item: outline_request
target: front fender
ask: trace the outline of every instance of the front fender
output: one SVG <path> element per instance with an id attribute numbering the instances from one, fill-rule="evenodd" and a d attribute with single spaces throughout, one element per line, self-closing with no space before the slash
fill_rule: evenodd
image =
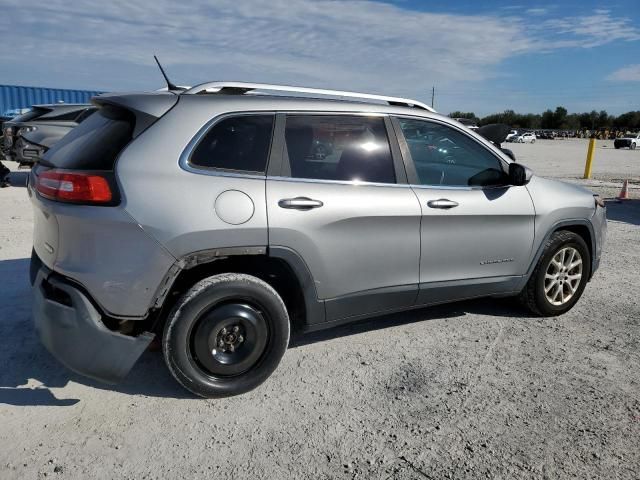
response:
<path id="1" fill-rule="evenodd" d="M 593 221 L 596 207 L 592 192 L 578 185 L 534 176 L 526 186 L 534 203 L 535 213 L 534 255 L 527 274 L 528 278 L 543 252 L 544 246 L 548 238 L 556 231 L 564 227 L 585 227 L 589 233 L 589 240 L 592 257 L 592 265 L 597 266 L 601 246 L 596 243 L 598 238 L 603 236 L 595 229 L 601 230 L 601 222 L 595 227 Z"/>

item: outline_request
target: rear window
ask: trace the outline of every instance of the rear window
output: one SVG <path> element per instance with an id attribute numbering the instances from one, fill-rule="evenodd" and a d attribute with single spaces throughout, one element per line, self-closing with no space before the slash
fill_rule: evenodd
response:
<path id="1" fill-rule="evenodd" d="M 89 108 L 81 112 L 76 119 L 75 117 L 75 122 L 80 123 L 87 119 L 89 116 L 93 114 L 96 110 L 95 108 Z"/>
<path id="2" fill-rule="evenodd" d="M 52 147 L 42 158 L 41 163 L 58 168 L 84 170 L 112 170 L 118 155 L 131 140 L 135 124 L 135 116 L 127 110 L 110 106 L 105 106 L 89 117 Z"/>
<path id="3" fill-rule="evenodd" d="M 75 121 L 80 114 L 84 112 L 84 109 L 76 109 L 78 110 L 65 111 L 64 113 L 60 113 L 54 110 L 49 113 L 42 115 L 41 120 L 66 121 Z"/>
<path id="4" fill-rule="evenodd" d="M 25 122 L 33 120 L 47 113 L 51 112 L 51 109 L 37 108 L 33 108 L 33 109 L 21 115 L 15 117 L 10 120 L 13 122 Z"/>
<path id="5" fill-rule="evenodd" d="M 214 125 L 206 134 L 194 150 L 189 162 L 193 166 L 218 169 L 261 173 L 265 171 L 270 148 L 274 118 L 274 115 L 260 115 L 245 115 L 224 119 Z"/>

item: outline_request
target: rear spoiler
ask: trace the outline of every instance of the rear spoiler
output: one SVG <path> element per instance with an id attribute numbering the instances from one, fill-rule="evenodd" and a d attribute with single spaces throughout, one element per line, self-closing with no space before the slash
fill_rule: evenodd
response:
<path id="1" fill-rule="evenodd" d="M 172 93 L 148 92 L 136 92 L 132 93 L 112 93 L 102 94 L 91 99 L 91 103 L 98 107 L 106 106 L 108 105 L 123 108 L 133 113 L 136 118 L 135 127 L 133 133 L 133 139 L 138 136 L 175 106 L 178 102 L 179 96 Z"/>

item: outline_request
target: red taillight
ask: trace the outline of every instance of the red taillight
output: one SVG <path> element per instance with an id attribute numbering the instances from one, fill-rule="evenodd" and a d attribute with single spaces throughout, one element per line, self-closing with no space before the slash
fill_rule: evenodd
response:
<path id="1" fill-rule="evenodd" d="M 41 195 L 49 199 L 61 201 L 87 203 L 107 203 L 112 201 L 113 196 L 108 180 L 104 177 L 99 175 L 86 173 L 77 173 L 55 170 L 50 170 L 42 173 L 38 176 L 36 188 Z"/>

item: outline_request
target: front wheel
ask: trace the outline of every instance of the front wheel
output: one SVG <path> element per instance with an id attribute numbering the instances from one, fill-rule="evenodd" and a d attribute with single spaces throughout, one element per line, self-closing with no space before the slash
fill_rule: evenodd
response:
<path id="1" fill-rule="evenodd" d="M 228 273 L 209 277 L 195 284 L 178 302 L 170 314 L 164 329 L 163 342 L 163 351 L 166 363 L 172 375 L 183 387 L 199 396 L 210 398 L 225 397 L 244 393 L 257 387 L 271 375 L 278 365 L 288 346 L 290 330 L 288 313 L 280 296 L 269 284 L 255 277 L 243 274 Z"/>
<path id="2" fill-rule="evenodd" d="M 546 242 L 544 251 L 535 268 L 526 286 L 520 294 L 520 302 L 533 313 L 542 316 L 554 316 L 563 314 L 573 307 L 582 294 L 590 274 L 591 264 L 589 250 L 584 240 L 578 235 L 569 231 L 554 232 Z"/>

